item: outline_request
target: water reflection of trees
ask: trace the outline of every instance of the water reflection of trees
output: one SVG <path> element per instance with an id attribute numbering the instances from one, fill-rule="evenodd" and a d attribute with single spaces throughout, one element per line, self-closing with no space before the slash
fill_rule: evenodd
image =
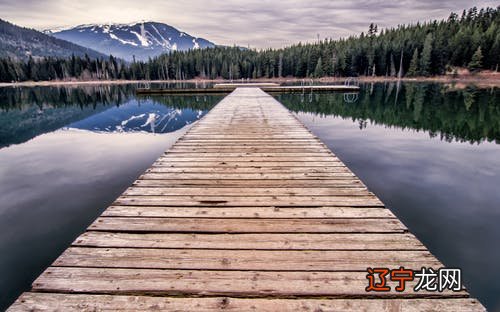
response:
<path id="1" fill-rule="evenodd" d="M 355 103 L 345 103 L 342 94 L 313 94 L 313 102 L 301 102 L 298 95 L 284 94 L 277 96 L 287 107 L 293 111 L 311 112 L 320 115 L 333 115 L 359 122 L 361 129 L 366 125 L 366 119 L 372 123 L 411 129 L 427 131 L 433 137 L 439 136 L 443 140 L 450 142 L 454 140 L 475 143 L 485 141 L 491 141 L 500 142 L 500 89 L 481 89 L 467 88 L 460 90 L 452 90 L 443 85 L 433 84 L 419 84 L 415 83 L 405 84 L 398 88 L 392 82 L 383 84 L 376 84 L 372 91 L 370 86 L 364 86 L 359 95 L 359 100 Z"/>
<path id="2" fill-rule="evenodd" d="M 21 109 L 35 105 L 42 109 L 48 107 L 55 108 L 59 107 L 74 106 L 86 107 L 100 105 L 119 105 L 134 96 L 134 87 L 131 85 L 100 85 L 96 86 L 90 85 L 88 86 L 80 86 L 76 87 L 72 86 L 62 87 L 35 87 L 3 88 L 0 89 L 0 111 L 16 109 Z"/>
<path id="3" fill-rule="evenodd" d="M 38 87 L 4 88 L 0 88 L 0 111 L 21 110 L 34 105 L 41 109 L 50 108 L 58 108 L 71 106 L 86 107 L 95 107 L 99 105 L 110 106 L 112 105 L 117 106 L 130 100 L 135 97 L 135 86 L 125 84 L 123 85 L 104 85 L 94 86 L 62 87 Z M 203 95 L 172 95 L 164 96 L 160 95 L 158 96 L 139 97 L 138 99 L 151 99 L 160 104 L 175 108 L 181 109 L 185 108 L 206 110 L 214 106 L 223 96 Z"/>
<path id="4" fill-rule="evenodd" d="M 22 143 L 38 135 L 56 130 L 69 124 L 86 118 L 90 116 L 101 112 L 109 108 L 127 103 L 136 98 L 134 85 L 98 85 L 100 86 L 38 87 L 10 88 L 0 88 L 0 148 L 9 145 Z M 180 96 L 164 96 L 138 97 L 137 101 L 140 106 L 142 100 L 152 101 L 157 104 L 177 109 L 210 110 L 223 96 L 200 95 L 196 96 Z"/>

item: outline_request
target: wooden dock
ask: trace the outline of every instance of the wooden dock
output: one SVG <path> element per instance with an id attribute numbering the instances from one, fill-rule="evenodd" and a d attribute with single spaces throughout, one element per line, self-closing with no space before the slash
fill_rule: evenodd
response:
<path id="1" fill-rule="evenodd" d="M 125 191 L 54 263 L 33 282 L 31 291 L 23 293 L 11 307 L 9 311 L 70 310 L 86 311 L 115 310 L 125 311 L 150 310 L 181 311 L 415 311 L 484 311 L 483 306 L 465 291 L 413 292 L 414 282 L 408 284 L 405 292 L 366 292 L 368 267 L 378 267 L 419 269 L 425 267 L 439 268 L 443 266 L 330 150 L 275 99 L 257 88 L 241 88 L 227 96 L 198 122 Z"/>
<path id="2" fill-rule="evenodd" d="M 289 93 L 312 92 L 356 92 L 360 90 L 359 86 L 353 85 L 328 85 L 280 86 L 272 83 L 266 84 L 238 83 L 240 84 L 219 84 L 211 88 L 185 88 L 181 89 L 171 88 L 138 88 L 136 91 L 137 94 L 211 94 L 230 93 L 239 88 L 254 88 L 259 85 L 261 90 L 268 93 Z"/>

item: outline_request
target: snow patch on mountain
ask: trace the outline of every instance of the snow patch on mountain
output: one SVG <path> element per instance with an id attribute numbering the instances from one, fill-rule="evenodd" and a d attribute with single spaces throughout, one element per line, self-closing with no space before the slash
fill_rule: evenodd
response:
<path id="1" fill-rule="evenodd" d="M 149 42 L 147 38 L 142 34 L 140 34 L 134 31 L 130 31 L 130 33 L 131 33 L 135 35 L 136 35 L 140 42 L 142 46 L 147 47 L 149 46 Z"/>
<path id="2" fill-rule="evenodd" d="M 138 44 L 132 41 L 123 40 L 119 38 L 115 35 L 112 33 L 110 33 L 110 37 L 113 39 L 117 40 L 124 44 L 129 44 L 134 46 L 138 46 L 136 45 Z"/>

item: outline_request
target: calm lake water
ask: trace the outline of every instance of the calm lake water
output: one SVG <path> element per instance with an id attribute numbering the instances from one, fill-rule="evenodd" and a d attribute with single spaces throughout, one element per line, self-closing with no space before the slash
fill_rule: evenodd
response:
<path id="1" fill-rule="evenodd" d="M 220 100 L 223 96 L 201 96 L 135 97 L 134 86 L 115 86 L 74 88 L 0 88 L 0 298 L 0 311 L 4 310 L 21 292 L 27 289 L 31 283 L 88 225 L 174 142 L 186 131 L 189 125 L 201 117 Z"/>
<path id="2" fill-rule="evenodd" d="M 446 266 L 463 268 L 464 281 L 470 292 L 492 310 L 500 309 L 500 272 L 496 269 L 500 260 L 500 144 L 500 93 L 498 89 L 486 90 L 467 89 L 456 91 L 443 85 L 427 84 L 376 84 L 363 86 L 360 94 L 284 94 L 277 96 L 308 127 L 328 145 Z M 133 85 L 116 86 L 51 88 L 0 88 L 0 311 L 9 305 L 91 222 L 165 150 L 197 120 L 220 100 L 222 96 L 177 96 L 135 97 Z"/>
<path id="3" fill-rule="evenodd" d="M 407 226 L 446 267 L 460 267 L 463 272 L 463 280 L 472 295 L 477 298 L 492 311 L 500 311 L 500 224 L 500 88 L 480 90 L 470 88 L 458 91 L 444 85 L 430 84 L 406 84 L 399 87 L 394 83 L 363 85 L 359 95 L 347 94 L 283 94 L 276 97 L 287 107 L 342 160 Z"/>

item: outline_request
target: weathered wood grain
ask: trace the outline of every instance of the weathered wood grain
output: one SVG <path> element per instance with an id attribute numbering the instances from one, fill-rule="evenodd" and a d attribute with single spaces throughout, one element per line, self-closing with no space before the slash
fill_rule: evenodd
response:
<path id="1" fill-rule="evenodd" d="M 275 188 L 286 187 L 302 187 L 306 188 L 315 187 L 328 187 L 332 188 L 337 187 L 357 187 L 364 186 L 359 179 L 325 179 L 321 180 L 307 179 L 296 179 L 290 180 L 272 179 L 260 180 L 254 179 L 250 180 L 226 179 L 222 180 L 200 179 L 146 179 L 141 177 L 141 179 L 135 181 L 133 185 L 138 186 L 159 187 L 163 187 L 167 186 L 171 188 L 176 187 L 187 187 L 185 186 L 198 187 L 208 186 L 211 187 L 236 187 L 245 188 L 249 187 L 256 188 L 264 188 L 271 187 Z"/>
<path id="2" fill-rule="evenodd" d="M 396 267 L 403 266 L 408 269 L 419 270 L 422 266 L 429 267 L 439 267 L 440 263 L 427 251 L 400 251 L 396 253 L 375 251 L 345 250 L 334 251 L 314 250 L 284 250 L 272 251 L 268 250 L 186 249 L 119 248 L 105 248 L 69 247 L 51 266 L 82 267 L 117 268 L 186 269 L 195 270 L 227 270 L 278 271 L 357 271 L 366 272 L 366 267 Z"/>
<path id="3" fill-rule="evenodd" d="M 346 167 L 343 163 L 339 161 L 310 162 L 292 161 L 260 161 L 257 163 L 250 161 L 227 160 L 225 161 L 210 161 L 198 162 L 195 160 L 191 161 L 187 161 L 184 159 L 180 161 L 173 159 L 167 161 L 157 160 L 152 166 L 152 168 L 159 167 L 184 168 L 193 168 L 202 167 L 213 168 L 215 167 L 232 168 L 236 167 L 241 168 L 253 168 L 274 167 L 279 166 L 283 168 L 290 167 L 309 167 L 307 168 L 316 167 L 324 168 L 331 167 Z"/>
<path id="4" fill-rule="evenodd" d="M 365 292 L 367 284 L 366 272 L 312 272 L 306 271 L 298 272 L 246 271 L 188 270 L 141 269 L 67 267 L 50 267 L 38 278 L 33 283 L 33 291 L 95 294 L 156 295 L 232 296 L 237 297 L 298 297 L 303 296 L 314 297 L 344 298 L 348 297 L 363 298 L 379 297 L 410 298 L 421 298 L 466 297 L 467 293 L 463 291 L 458 292 L 446 291 L 441 292 L 414 291 L 415 282 L 408 282 L 405 292 Z M 390 287 L 394 287 L 397 283 L 389 282 Z"/>
<path id="5" fill-rule="evenodd" d="M 383 205 L 377 197 L 372 195 L 349 195 L 327 196 L 286 196 L 282 195 L 270 196 L 244 196 L 240 197 L 230 196 L 205 196 L 201 195 L 183 196 L 129 196 L 123 195 L 113 202 L 116 205 L 131 205 L 162 206 L 168 205 L 191 206 L 273 206 L 281 207 L 292 206 L 299 206 L 304 207 L 311 206 L 315 207 L 320 206 L 338 206 L 383 207 Z"/>
<path id="6" fill-rule="evenodd" d="M 152 217 L 175 218 L 257 218 L 269 219 L 278 218 L 314 219 L 339 218 L 396 218 L 388 209 L 382 208 L 346 207 L 243 207 L 197 207 L 153 206 L 120 206 L 114 205 L 107 208 L 101 216 L 106 217 Z"/>
<path id="7" fill-rule="evenodd" d="M 279 173 L 283 174 L 294 173 L 334 173 L 332 174 L 341 173 L 351 173 L 350 170 L 345 167 L 282 167 L 278 166 L 274 167 L 261 167 L 255 166 L 250 168 L 240 167 L 232 167 L 226 168 L 222 167 L 202 168 L 197 167 L 189 168 L 156 167 L 149 168 L 146 172 L 151 173 L 220 173 L 227 174 L 254 173 L 258 174 L 267 173 Z"/>
<path id="8" fill-rule="evenodd" d="M 343 196 L 345 195 L 360 196 L 373 195 L 365 187 L 333 188 L 316 187 L 312 188 L 254 188 L 248 187 L 243 191 L 246 196 Z M 142 196 L 146 195 L 165 196 L 242 196 L 242 188 L 220 187 L 205 187 L 193 188 L 179 187 L 175 188 L 161 187 L 130 187 L 122 194 L 128 196 Z"/>
<path id="9" fill-rule="evenodd" d="M 408 229 L 398 219 L 287 219 L 231 219 L 227 218 L 221 219 L 199 218 L 146 218 L 124 217 L 100 217 L 94 223 L 89 226 L 89 230 L 131 232 L 164 232 L 187 233 L 402 233 Z"/>
<path id="10" fill-rule="evenodd" d="M 190 298 L 112 295 L 62 294 L 29 292 L 22 295 L 16 303 L 10 307 L 9 312 L 32 311 L 115 311 L 129 312 L 136 311 L 194 311 L 203 312 L 226 311 L 251 312 L 259 311 L 264 312 L 289 311 L 305 312 L 322 311 L 348 311 L 357 312 L 361 311 L 402 312 L 437 311 L 470 312 L 486 311 L 477 300 L 460 298 L 452 299 L 323 299 L 268 299 L 254 298 L 250 299 L 222 297 Z"/>
<path id="11" fill-rule="evenodd" d="M 165 161 L 188 162 L 190 163 L 195 162 L 212 162 L 216 161 L 227 162 L 281 162 L 287 164 L 291 162 L 328 162 L 333 160 L 329 155 L 323 156 L 304 156 L 282 155 L 278 156 L 274 155 L 260 156 L 250 153 L 246 155 L 239 154 L 235 156 L 235 155 L 220 154 L 216 156 L 209 156 L 202 154 L 187 156 L 189 155 L 182 155 L 182 157 L 172 154 L 165 154 L 158 159 L 158 161 Z"/>
<path id="12" fill-rule="evenodd" d="M 368 234 L 351 233 L 331 234 L 302 234 L 298 233 L 286 234 L 278 234 L 268 233 L 264 236 L 260 233 L 256 234 L 200 234 L 190 233 L 186 234 L 170 233 L 140 233 L 127 233 L 86 231 L 73 242 L 73 246 L 88 247 L 169 248 L 208 249 L 240 249 L 263 250 L 385 250 L 426 250 L 424 246 L 410 233 L 401 234 L 397 233 L 387 234 L 372 233 Z"/>

